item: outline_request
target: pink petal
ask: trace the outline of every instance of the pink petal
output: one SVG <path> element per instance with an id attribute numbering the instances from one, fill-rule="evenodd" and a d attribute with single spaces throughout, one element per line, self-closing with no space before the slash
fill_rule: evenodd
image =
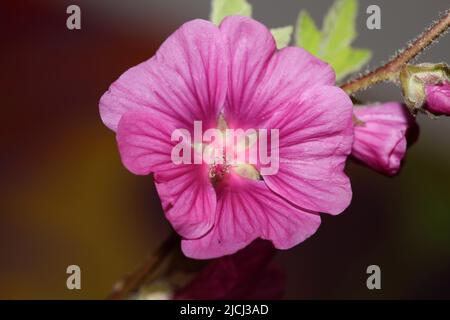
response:
<path id="1" fill-rule="evenodd" d="M 176 122 L 167 117 L 161 117 L 156 114 L 130 111 L 124 114 L 118 126 L 116 139 L 123 164 L 131 172 L 138 175 L 146 175 L 153 172 L 171 170 L 174 165 L 171 158 L 171 153 L 173 146 L 178 142 L 170 140 L 172 133 L 176 128 Z"/>
<path id="2" fill-rule="evenodd" d="M 356 118 L 363 123 L 355 126 L 355 137 L 353 145 L 352 155 L 377 171 L 390 175 L 396 174 L 399 170 L 407 149 L 407 137 L 410 130 L 416 128 L 415 121 L 405 106 L 400 103 L 393 102 L 378 105 L 368 106 L 360 106 L 355 108 L 354 111 Z"/>
<path id="3" fill-rule="evenodd" d="M 110 128 L 115 131 L 122 115 L 129 110 L 144 110 L 160 115 L 165 115 L 178 123 L 178 127 L 191 128 L 194 120 L 203 120 L 205 127 L 214 125 L 225 99 L 227 88 L 227 78 L 228 58 L 226 54 L 224 39 L 218 28 L 208 21 L 200 20 L 194 20 L 184 24 L 163 43 L 154 57 L 126 71 L 109 89 L 102 97 L 100 101 L 100 111 L 103 122 Z"/>
<path id="4" fill-rule="evenodd" d="M 315 57 L 305 50 L 301 48 L 291 47 L 287 47 L 275 53 L 268 64 L 265 73 L 260 77 L 258 85 L 253 95 L 251 102 L 244 106 L 244 110 L 241 109 L 241 115 L 246 121 L 261 125 L 266 120 L 271 118 L 274 113 L 290 107 L 292 101 L 296 101 L 302 93 L 316 86 L 327 85 L 334 85 L 335 81 L 335 74 L 331 66 Z"/>
<path id="5" fill-rule="evenodd" d="M 339 214 L 349 205 L 352 195 L 350 182 L 344 171 L 346 159 L 350 153 L 353 139 L 352 106 L 351 100 L 341 89 L 331 86 L 320 86 L 303 93 L 299 99 L 288 108 L 275 114 L 267 126 L 280 130 L 280 161 L 278 174 L 263 176 L 269 188 L 296 205 L 305 209 L 333 214 Z"/>
<path id="6" fill-rule="evenodd" d="M 426 91 L 427 109 L 433 113 L 440 115 L 450 115 L 450 84 L 448 83 L 438 85 L 430 85 L 426 86 Z"/>
<path id="7" fill-rule="evenodd" d="M 259 237 L 263 239 L 271 240 L 277 249 L 288 249 L 296 245 L 315 233 L 320 224 L 320 217 L 316 214 L 302 210 L 292 205 L 268 189 L 264 182 L 260 180 L 252 180 L 233 175 L 228 175 L 229 180 L 222 183 L 217 191 L 217 206 L 216 219 L 213 229 L 201 239 L 182 241 L 182 250 L 186 256 L 199 259 L 207 259 L 232 254 L 246 246 L 255 239 Z"/>
<path id="8" fill-rule="evenodd" d="M 241 114 L 246 114 L 248 106 L 256 89 L 260 79 L 263 75 L 265 71 L 270 59 L 276 50 L 275 42 L 269 30 L 262 24 L 250 18 L 239 16 L 231 16 L 225 18 L 220 25 L 220 29 L 226 38 L 230 63 L 229 76 L 229 89 L 225 111 L 225 117 L 227 121 L 231 120 L 230 114 L 236 117 Z"/>
<path id="9" fill-rule="evenodd" d="M 171 150 L 178 141 L 171 141 L 171 135 L 176 125 L 171 119 L 150 113 L 136 112 L 127 112 L 122 117 L 118 127 L 117 138 L 119 149 L 124 166 L 133 173 L 143 175 L 155 172 L 155 180 L 161 199 L 164 204 L 166 216 L 178 233 L 185 238 L 197 238 L 202 236 L 210 230 L 213 224 L 216 204 L 216 196 L 208 177 L 207 171 L 203 166 L 197 165 L 174 164 L 171 159 Z"/>
<path id="10" fill-rule="evenodd" d="M 275 111 L 283 107 L 302 92 L 313 86 L 327 84 L 334 85 L 335 77 L 334 72 L 328 64 L 316 58 L 305 50 L 300 48 L 289 47 L 277 52 L 273 38 L 269 30 L 261 24 L 249 18 L 233 16 L 225 19 L 220 28 L 228 40 L 228 46 L 230 50 L 230 89 L 225 108 L 225 117 L 232 127 L 255 127 L 270 116 Z"/>
<path id="11" fill-rule="evenodd" d="M 203 236 L 212 228 L 215 219 L 216 203 L 216 194 L 214 189 L 210 182 L 207 169 L 201 165 L 174 165 L 173 170 L 155 174 L 155 181 L 158 193 L 161 199 L 166 217 L 171 223 L 176 232 L 186 239 L 195 239 Z"/>

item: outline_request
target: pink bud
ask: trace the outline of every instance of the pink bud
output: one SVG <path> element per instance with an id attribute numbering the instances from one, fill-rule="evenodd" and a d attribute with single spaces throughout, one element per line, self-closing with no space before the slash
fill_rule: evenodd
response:
<path id="1" fill-rule="evenodd" d="M 402 70 L 399 77 L 405 102 L 412 113 L 414 114 L 427 108 L 429 113 L 443 114 L 449 114 L 449 92 L 448 85 L 450 82 L 450 67 L 444 63 L 431 64 L 433 63 L 422 63 L 417 65 L 406 65 Z M 438 89 L 438 92 L 444 88 L 444 94 L 438 93 L 436 98 L 432 94 L 431 105 L 428 109 L 426 103 L 430 104 L 428 90 L 434 91 Z M 432 107 L 436 106 L 437 111 Z"/>
<path id="2" fill-rule="evenodd" d="M 352 151 L 353 156 L 379 172 L 389 175 L 395 175 L 399 170 L 407 148 L 407 136 L 412 138 L 411 133 L 417 137 L 418 129 L 417 124 L 405 105 L 395 102 L 391 102 L 382 104 L 370 106 L 354 107 L 354 113 L 358 121 L 355 125 L 354 134 L 354 141 Z"/>
<path id="3" fill-rule="evenodd" d="M 432 113 L 438 115 L 450 115 L 450 83 L 445 83 L 440 85 L 426 85 L 426 100 L 427 104 L 425 108 Z"/>

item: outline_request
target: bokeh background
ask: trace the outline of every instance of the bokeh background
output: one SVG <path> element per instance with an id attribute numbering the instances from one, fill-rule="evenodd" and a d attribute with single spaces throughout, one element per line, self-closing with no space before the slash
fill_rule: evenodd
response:
<path id="1" fill-rule="evenodd" d="M 170 227 L 164 219 L 151 177 L 134 176 L 121 165 L 113 133 L 101 124 L 97 101 L 111 83 L 128 68 L 152 56 L 162 42 L 185 21 L 196 18 L 209 18 L 210 0 L 110 0 L 24 1 L 2 1 L 0 5 L 1 63 L 0 81 L 1 104 L 0 147 L 0 299 L 102 299 L 109 293 L 114 282 L 133 269 L 169 235 Z M 395 178 L 384 177 L 354 162 L 348 164 L 348 173 L 352 179 L 354 198 L 350 208 L 338 217 L 323 216 L 322 226 L 312 238 L 288 251 L 279 252 L 276 258 L 285 270 L 288 278 L 285 297 L 290 299 L 379 298 L 450 298 L 450 119 L 431 120 L 420 115 L 421 134 L 419 142 L 410 149 L 402 172 Z M 389 1 L 361 0 L 357 25 L 359 34 L 354 46 L 373 49 L 372 67 L 378 65 L 420 32 L 449 5 L 448 0 L 408 1 Z M 254 18 L 271 27 L 293 24 L 300 9 L 307 9 L 319 23 L 332 0 L 250 0 L 254 7 Z M 446 36 L 420 56 L 419 62 L 450 62 L 450 37 Z M 389 85 L 381 85 L 359 95 L 365 101 L 400 100 L 399 88 Z M 66 9 L 69 4 L 79 4 L 82 14 L 82 30 L 72 32 L 66 28 Z M 380 265 L 382 273 L 382 290 L 369 291 L 366 287 L 366 267 L 372 264 Z M 66 267 L 72 264 L 80 265 L 82 272 L 82 290 L 66 290 Z M 367 30 L 365 10 L 370 3 L 381 6 L 382 30 Z"/>

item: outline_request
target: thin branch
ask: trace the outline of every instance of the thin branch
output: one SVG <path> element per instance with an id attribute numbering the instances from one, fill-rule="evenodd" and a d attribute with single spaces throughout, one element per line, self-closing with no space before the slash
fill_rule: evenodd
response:
<path id="1" fill-rule="evenodd" d="M 385 81 L 395 81 L 398 77 L 399 73 L 403 67 L 437 39 L 441 35 L 450 27 L 450 10 L 447 10 L 438 21 L 433 24 L 422 33 L 418 38 L 408 45 L 408 47 L 397 55 L 390 61 L 386 64 L 372 71 L 341 86 L 341 88 L 349 94 L 353 94 L 361 90 L 365 89 L 374 84 Z"/>
<path id="2" fill-rule="evenodd" d="M 107 299 L 114 300 L 126 299 L 130 293 L 138 289 L 150 275 L 157 271 L 179 240 L 179 237 L 173 232 L 161 245 L 154 254 L 149 256 L 140 267 L 120 281 L 114 286 L 113 290 Z"/>

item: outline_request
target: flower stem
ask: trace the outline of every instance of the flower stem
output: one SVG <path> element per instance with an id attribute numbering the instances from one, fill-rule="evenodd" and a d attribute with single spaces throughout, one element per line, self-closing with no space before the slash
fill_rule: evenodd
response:
<path id="1" fill-rule="evenodd" d="M 419 54 L 450 27 L 450 10 L 447 10 L 438 21 L 437 21 L 429 27 L 415 40 L 410 43 L 405 50 L 402 51 L 386 64 L 364 75 L 350 81 L 342 85 L 341 87 L 347 94 L 351 95 L 361 90 L 363 90 L 379 82 L 387 81 L 396 82 L 397 79 L 400 72 L 405 65 Z"/>
<path id="2" fill-rule="evenodd" d="M 167 257 L 178 242 L 179 238 L 175 233 L 172 233 L 159 247 L 154 254 L 149 256 L 140 267 L 120 281 L 114 286 L 113 290 L 107 298 L 110 300 L 115 300 L 126 299 L 130 293 L 138 289 L 150 275 L 157 271 Z"/>

